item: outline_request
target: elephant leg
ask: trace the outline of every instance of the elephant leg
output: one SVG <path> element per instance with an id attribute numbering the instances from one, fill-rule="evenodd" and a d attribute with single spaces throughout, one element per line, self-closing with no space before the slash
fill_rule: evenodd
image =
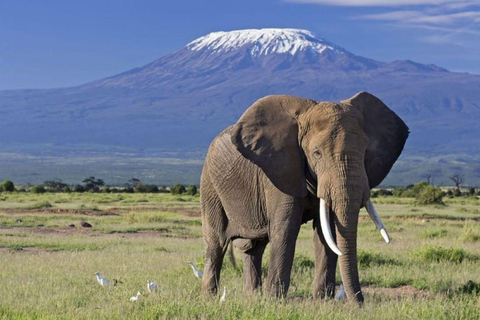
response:
<path id="1" fill-rule="evenodd" d="M 262 272 L 261 268 L 262 262 L 262 257 L 267 244 L 266 240 L 261 242 L 257 242 L 253 248 L 245 252 L 243 256 L 244 284 L 243 288 L 244 294 L 249 294 L 253 292 L 262 286 Z"/>
<path id="2" fill-rule="evenodd" d="M 283 297 L 287 294 L 290 284 L 290 278 L 293 262 L 296 242 L 300 228 L 303 209 L 301 205 L 294 203 L 281 205 L 281 210 L 287 214 L 282 213 L 275 219 L 270 224 L 269 234 L 271 247 L 270 252 L 270 258 L 268 271 L 266 292 L 271 295 L 278 297 Z"/>
<path id="3" fill-rule="evenodd" d="M 228 223 L 224 209 L 218 197 L 211 187 L 208 179 L 201 188 L 204 188 L 202 196 L 202 230 L 204 241 L 206 246 L 205 261 L 205 265 L 202 280 L 202 291 L 206 294 L 211 294 L 216 295 L 220 279 L 220 274 L 224 256 L 228 247 L 229 240 L 227 239 L 226 230 Z"/>
<path id="4" fill-rule="evenodd" d="M 315 271 L 315 276 L 313 284 L 313 294 L 314 298 L 333 298 L 335 293 L 335 274 L 338 257 L 328 246 L 322 233 L 319 218 L 315 218 L 313 222 L 314 236 Z M 330 222 L 331 230 L 335 230 L 334 221 L 334 215 L 330 215 Z M 335 233 L 332 234 L 335 240 Z"/>

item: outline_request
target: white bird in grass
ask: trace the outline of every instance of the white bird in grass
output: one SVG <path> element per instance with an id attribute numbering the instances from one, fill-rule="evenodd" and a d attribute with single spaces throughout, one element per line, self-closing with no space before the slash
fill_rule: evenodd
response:
<path id="1" fill-rule="evenodd" d="M 227 291 L 225 286 L 223 292 L 223 293 L 221 297 L 220 298 L 220 303 L 224 302 L 226 298 L 226 293 Z"/>
<path id="2" fill-rule="evenodd" d="M 339 291 L 335 296 L 335 299 L 338 300 L 342 300 L 346 299 L 346 294 L 344 290 L 343 284 L 340 284 Z"/>
<path id="3" fill-rule="evenodd" d="M 156 283 L 149 281 L 151 280 L 147 280 L 147 290 L 150 292 L 157 292 L 158 288 L 157 284 L 154 284 Z"/>
<path id="4" fill-rule="evenodd" d="M 103 286 L 109 286 L 110 284 L 108 280 L 102 277 L 101 276 L 99 272 L 96 272 L 95 274 L 97 278 L 98 283 Z"/>
<path id="5" fill-rule="evenodd" d="M 140 295 L 142 294 L 138 291 L 136 295 L 137 296 L 132 296 L 130 299 L 130 301 L 134 302 L 132 301 L 136 301 L 138 300 Z"/>
<path id="6" fill-rule="evenodd" d="M 189 263 L 189 264 L 192 268 L 195 276 L 200 279 L 201 279 L 203 274 L 202 271 L 201 271 L 197 269 L 196 268 L 192 262 Z"/>

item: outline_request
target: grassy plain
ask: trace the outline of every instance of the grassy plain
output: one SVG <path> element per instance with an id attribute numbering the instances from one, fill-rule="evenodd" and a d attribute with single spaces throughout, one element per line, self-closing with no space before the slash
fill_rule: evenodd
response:
<path id="1" fill-rule="evenodd" d="M 242 292 L 242 272 L 225 261 L 220 284 L 228 289 L 226 302 L 220 304 L 217 298 L 204 298 L 200 292 L 200 281 L 196 279 L 187 263 L 192 261 L 202 269 L 204 248 L 201 232 L 198 197 L 163 194 L 49 194 L 1 193 L 0 201 L 0 319 L 161 319 L 165 318 L 252 319 L 477 319 L 480 309 L 480 200 L 473 198 L 447 199 L 445 207 L 415 206 L 412 199 L 402 199 L 390 197 L 373 199 L 394 241 L 387 246 L 362 209 L 359 230 L 360 277 L 366 301 L 362 307 L 339 301 L 317 301 L 312 299 L 311 284 L 313 277 L 313 251 L 311 223 L 303 225 L 298 239 L 290 292 L 286 299 L 278 301 L 265 296 L 243 297 Z M 109 288 L 99 286 L 93 274 L 97 271 L 111 281 L 116 278 L 120 283 Z M 147 279 L 159 284 L 159 292 L 152 294 L 146 292 Z M 143 294 L 137 303 L 128 300 L 140 290 Z M 80 227 L 82 220 L 90 223 L 92 228 Z M 264 260 L 264 271 L 268 263 L 268 251 Z M 237 251 L 237 262 L 241 267 L 241 257 Z"/>

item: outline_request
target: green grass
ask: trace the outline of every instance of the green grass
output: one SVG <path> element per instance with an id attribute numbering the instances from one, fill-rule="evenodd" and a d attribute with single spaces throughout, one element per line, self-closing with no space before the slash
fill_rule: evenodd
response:
<path id="1" fill-rule="evenodd" d="M 243 296 L 242 291 L 242 258 L 236 251 L 237 270 L 225 259 L 220 286 L 227 286 L 227 301 L 221 305 L 217 298 L 206 298 L 201 295 L 201 282 L 193 276 L 187 262 L 192 261 L 201 269 L 204 264 L 204 244 L 202 239 L 198 197 L 163 194 L 46 194 L 40 195 L 11 193 L 0 195 L 0 288 L 0 319 L 204 319 L 412 319 L 476 319 L 480 306 L 480 248 L 478 244 L 480 232 L 478 217 L 479 201 L 474 199 L 459 200 L 447 199 L 445 208 L 416 206 L 407 199 L 373 199 L 393 241 L 387 245 L 363 209 L 359 225 L 358 250 L 360 279 L 365 295 L 365 304 L 360 308 L 346 302 L 313 300 L 311 290 L 314 273 L 312 230 L 311 222 L 301 226 L 291 278 L 291 289 L 286 299 L 274 300 L 265 295 Z M 119 279 L 122 283 L 110 289 L 99 286 L 93 274 L 97 271 L 110 280 Z M 154 280 L 159 286 L 159 292 L 150 295 L 146 291 L 146 280 Z M 269 250 L 267 246 L 262 268 L 264 276 L 268 269 Z M 129 298 L 140 290 L 143 294 L 137 303 L 130 302 Z M 92 223 L 92 228 L 80 228 L 80 221 Z M 50 208 L 38 205 L 47 202 L 54 206 Z M 337 272 L 337 284 L 342 281 Z"/>

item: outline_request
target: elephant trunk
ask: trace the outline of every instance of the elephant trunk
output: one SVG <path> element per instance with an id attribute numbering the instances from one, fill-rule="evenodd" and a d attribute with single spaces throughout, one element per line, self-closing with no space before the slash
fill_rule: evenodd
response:
<path id="1" fill-rule="evenodd" d="M 356 213 L 354 208 L 349 212 L 345 213 L 341 212 L 337 213 L 335 217 L 337 245 L 342 254 L 339 258 L 339 267 L 344 289 L 348 299 L 361 303 L 364 299 L 361 290 L 359 279 L 357 255 L 357 236 L 358 214 L 359 208 L 356 208 Z"/>
<path id="2" fill-rule="evenodd" d="M 340 252 L 339 259 L 340 271 L 344 289 L 348 299 L 360 303 L 364 300 L 360 285 L 357 261 L 357 232 L 359 212 L 369 197 L 369 189 L 366 174 L 348 174 L 350 170 L 342 166 L 342 170 L 343 176 L 338 176 L 336 180 L 337 184 L 326 190 L 319 185 L 320 208 L 322 208 L 323 196 L 326 197 L 325 202 L 330 206 L 334 213 L 335 219 L 337 248 Z M 349 169 L 353 169 L 351 165 Z M 336 250 L 331 247 L 334 252 Z"/>

